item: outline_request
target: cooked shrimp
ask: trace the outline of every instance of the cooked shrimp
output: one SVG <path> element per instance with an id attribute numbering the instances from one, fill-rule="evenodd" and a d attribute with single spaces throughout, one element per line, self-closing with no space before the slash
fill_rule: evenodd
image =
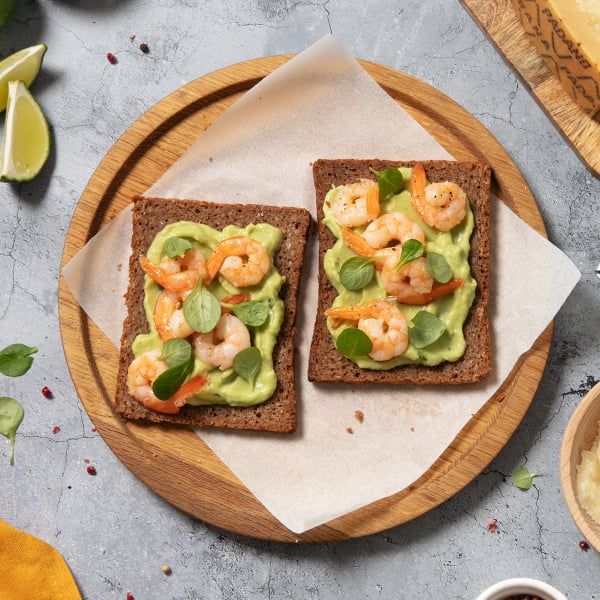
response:
<path id="1" fill-rule="evenodd" d="M 453 279 L 446 283 L 436 283 L 426 267 L 426 258 L 420 258 L 407 263 L 397 270 L 397 258 L 391 256 L 384 264 L 381 274 L 382 283 L 387 293 L 395 297 L 398 302 L 411 305 L 425 305 L 453 292 L 463 285 L 463 279 Z"/>
<path id="2" fill-rule="evenodd" d="M 129 366 L 127 380 L 128 392 L 139 402 L 151 410 L 165 414 L 176 414 L 191 396 L 202 388 L 207 381 L 206 377 L 200 375 L 193 378 L 186 383 L 168 400 L 161 400 L 156 397 L 152 388 L 152 384 L 160 374 L 167 370 L 168 366 L 160 358 L 160 350 L 151 350 L 134 359 Z"/>
<path id="3" fill-rule="evenodd" d="M 353 227 L 357 227 L 365 224 L 377 218 L 380 212 L 379 199 L 379 187 L 377 183 L 369 179 L 364 178 L 359 181 L 354 183 L 341 186 L 335 189 L 335 193 L 331 207 L 332 213 L 336 220 L 342 225 Z"/>
<path id="4" fill-rule="evenodd" d="M 206 281 L 210 283 L 219 271 L 230 283 L 237 287 L 246 287 L 258 284 L 264 278 L 271 266 L 271 261 L 268 251 L 258 240 L 245 236 L 227 238 L 218 243 L 208 261 L 207 266 L 208 277 Z"/>
<path id="5" fill-rule="evenodd" d="M 157 265 L 145 257 L 141 259 L 141 265 L 144 270 L 153 280 L 164 288 L 171 291 L 192 291 L 196 286 L 200 277 L 206 276 L 206 261 L 201 251 L 195 247 L 185 252 L 184 257 L 171 258 L 167 256 L 163 257 L 159 265 Z"/>
<path id="6" fill-rule="evenodd" d="M 414 239 L 425 245 L 425 235 L 421 227 L 401 212 L 394 212 L 383 214 L 367 226 L 362 236 L 369 245 L 376 249 L 382 249 L 387 247 L 394 241 L 401 244 L 410 239 Z"/>
<path id="7" fill-rule="evenodd" d="M 241 351 L 251 346 L 249 331 L 242 321 L 231 313 L 225 313 L 220 318 L 215 328 L 207 333 L 196 333 L 192 339 L 196 356 L 208 366 L 218 367 L 222 372 L 232 367 L 235 356 Z"/>
<path id="8" fill-rule="evenodd" d="M 191 335 L 194 331 L 188 324 L 185 318 L 182 307 L 184 299 L 191 292 L 175 292 L 167 290 L 163 290 L 158 296 L 154 310 L 154 322 L 157 330 L 163 342 L 173 338 L 185 338 Z"/>
<path id="9" fill-rule="evenodd" d="M 467 199 L 464 191 L 457 183 L 446 181 L 446 182 L 426 184 L 426 175 L 422 163 L 417 163 L 412 170 L 410 189 L 412 207 L 426 224 L 441 231 L 449 231 L 462 222 L 466 215 L 466 209 Z"/>
<path id="10" fill-rule="evenodd" d="M 404 354 L 409 345 L 407 320 L 403 312 L 396 306 L 386 300 L 374 300 L 361 305 L 345 307 L 336 307 L 328 309 L 325 313 L 327 316 L 345 320 L 358 321 L 357 325 L 371 340 L 373 347 L 369 355 L 375 361 L 385 361 Z"/>

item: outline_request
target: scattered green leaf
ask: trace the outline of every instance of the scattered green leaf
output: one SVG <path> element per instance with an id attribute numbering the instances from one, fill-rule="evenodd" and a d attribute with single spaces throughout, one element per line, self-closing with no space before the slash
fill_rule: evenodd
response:
<path id="1" fill-rule="evenodd" d="M 189 360 L 169 368 L 156 378 L 152 384 L 152 388 L 155 396 L 161 400 L 168 400 L 183 384 L 193 368 L 193 360 Z"/>
<path id="2" fill-rule="evenodd" d="M 166 363 L 169 367 L 173 367 L 185 362 L 188 362 L 192 357 L 192 346 L 188 341 L 182 338 L 174 338 L 166 341 L 159 359 Z"/>
<path id="3" fill-rule="evenodd" d="M 231 306 L 232 313 L 236 316 L 247 326 L 259 327 L 265 323 L 268 317 L 269 311 L 266 305 L 259 301 L 249 300 L 251 301 L 242 302 Z"/>
<path id="4" fill-rule="evenodd" d="M 234 357 L 233 364 L 234 371 L 241 377 L 245 379 L 253 386 L 262 366 L 262 356 L 260 350 L 256 347 L 252 346 L 241 351 Z"/>
<path id="5" fill-rule="evenodd" d="M 520 489 L 525 490 L 529 490 L 533 483 L 534 478 L 541 474 L 536 472 L 532 473 L 527 469 L 528 468 L 524 466 L 514 470 L 511 476 L 514 485 Z"/>
<path id="6" fill-rule="evenodd" d="M 164 245 L 163 249 L 165 253 L 169 258 L 173 258 L 182 257 L 185 253 L 187 251 L 191 249 L 192 245 L 190 241 L 184 238 L 174 236 L 167 239 Z"/>
<path id="7" fill-rule="evenodd" d="M 372 280 L 375 272 L 374 259 L 359 256 L 355 256 L 348 259 L 343 263 L 340 269 L 340 280 L 346 289 L 351 290 L 360 290 L 367 286 Z"/>
<path id="8" fill-rule="evenodd" d="M 188 295 L 183 304 L 183 311 L 185 319 L 192 329 L 201 333 L 206 333 L 214 329 L 221 316 L 221 306 L 218 299 L 208 290 L 204 287 L 201 280 L 199 280 L 197 287 Z"/>
<path id="9" fill-rule="evenodd" d="M 427 347 L 439 339 L 446 330 L 446 325 L 437 317 L 431 313 L 425 310 L 420 310 L 412 320 L 412 325 L 409 329 L 409 339 L 411 344 L 418 349 Z"/>
<path id="10" fill-rule="evenodd" d="M 390 196 L 399 192 L 404 187 L 404 181 L 402 173 L 396 167 L 390 167 L 381 172 L 377 171 L 370 167 L 371 172 L 378 176 L 379 196 L 380 200 L 384 200 Z"/>
<path id="11" fill-rule="evenodd" d="M 440 283 L 447 283 L 453 276 L 453 272 L 451 267 L 443 255 L 431 252 L 426 255 L 426 268 L 436 281 Z"/>
<path id="12" fill-rule="evenodd" d="M 11 464 L 13 463 L 16 432 L 24 417 L 24 410 L 20 403 L 15 399 L 8 397 L 0 397 L 0 433 L 9 439 L 10 443 L 10 449 L 8 459 Z"/>
<path id="13" fill-rule="evenodd" d="M 336 343 L 336 348 L 341 354 L 350 358 L 366 355 L 373 350 L 373 345 L 370 339 L 365 332 L 357 328 L 352 327 L 348 327 L 341 332 L 337 338 Z"/>
<path id="14" fill-rule="evenodd" d="M 12 344 L 0 351 L 0 372 L 11 377 L 17 377 L 22 375 L 28 371 L 33 361 L 30 355 L 37 352 L 37 348 L 27 346 L 23 344 Z"/>
<path id="15" fill-rule="evenodd" d="M 419 241 L 415 239 L 409 239 L 402 244 L 401 249 L 401 255 L 399 260 L 395 267 L 396 272 L 404 266 L 410 262 L 422 257 L 424 253 L 424 245 Z"/>

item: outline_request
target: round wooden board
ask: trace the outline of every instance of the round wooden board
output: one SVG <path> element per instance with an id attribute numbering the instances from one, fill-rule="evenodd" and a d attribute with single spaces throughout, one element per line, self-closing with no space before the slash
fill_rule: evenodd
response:
<path id="1" fill-rule="evenodd" d="M 80 399 L 100 434 L 124 465 L 153 491 L 184 512 L 215 526 L 240 534 L 268 540 L 294 542 L 318 542 L 344 540 L 372 534 L 412 520 L 453 496 L 473 479 L 488 465 L 510 438 L 529 407 L 543 373 L 551 340 L 552 324 L 520 360 L 499 390 L 464 428 L 436 463 L 411 487 L 297 536 L 267 511 L 191 429 L 139 424 L 122 420 L 112 409 L 119 351 L 80 308 L 61 276 L 59 284 L 59 320 L 66 359 Z M 111 148 L 92 176 L 76 208 L 67 236 L 62 259 L 63 266 L 85 245 L 87 241 L 125 207 L 134 195 L 144 193 L 231 104 L 267 75 L 290 59 L 291 55 L 256 59 L 228 67 L 193 81 L 162 100 L 135 122 Z M 421 81 L 381 65 L 360 60 L 367 73 L 459 160 L 478 160 L 490 163 L 494 171 L 493 192 L 543 236 L 545 227 L 528 186 L 504 149 L 475 118 L 446 96 Z"/>

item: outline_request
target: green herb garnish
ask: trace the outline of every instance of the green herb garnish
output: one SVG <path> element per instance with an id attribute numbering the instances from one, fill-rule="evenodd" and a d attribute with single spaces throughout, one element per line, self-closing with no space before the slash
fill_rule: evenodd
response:
<path id="1" fill-rule="evenodd" d="M 163 249 L 166 255 L 170 258 L 175 258 L 184 256 L 185 252 L 191 249 L 192 245 L 190 241 L 180 237 L 174 236 L 167 239 L 164 245 Z"/>
<path id="2" fill-rule="evenodd" d="M 183 311 L 185 319 L 192 329 L 200 333 L 206 333 L 214 329 L 221 316 L 221 306 L 218 299 L 208 290 L 204 287 L 200 278 L 196 288 L 188 295 L 183 304 Z"/>
<path id="3" fill-rule="evenodd" d="M 417 349 L 424 348 L 430 345 L 439 339 L 446 330 L 446 325 L 438 317 L 427 311 L 421 309 L 412 320 L 412 325 L 408 331 L 410 343 Z"/>
<path id="4" fill-rule="evenodd" d="M 426 257 L 426 267 L 428 271 L 437 282 L 442 283 L 446 283 L 452 279 L 453 275 L 452 269 L 444 256 L 440 254 L 429 252 Z"/>
<path id="5" fill-rule="evenodd" d="M 26 373 L 32 365 L 33 360 L 30 355 L 37 352 L 37 348 L 27 346 L 23 344 L 13 344 L 8 346 L 0 351 L 0 373 L 12 377 L 17 377 Z"/>
<path id="6" fill-rule="evenodd" d="M 370 339 L 365 332 L 357 328 L 352 327 L 348 327 L 341 332 L 337 338 L 336 343 L 336 349 L 343 355 L 351 358 L 354 357 L 366 355 L 373 350 L 373 345 Z"/>
<path id="7" fill-rule="evenodd" d="M 189 361 L 192 357 L 192 346 L 188 341 L 182 338 L 174 338 L 166 341 L 159 358 L 170 367 L 173 367 Z"/>
<path id="8" fill-rule="evenodd" d="M 340 280 L 346 289 L 351 290 L 360 290 L 367 286 L 373 278 L 375 272 L 374 259 L 364 257 L 356 256 L 348 259 L 343 263 L 340 269 Z"/>
<path id="9" fill-rule="evenodd" d="M 184 383 L 193 368 L 193 359 L 169 368 L 156 378 L 152 385 L 154 395 L 160 400 L 168 400 Z"/>
<path id="10" fill-rule="evenodd" d="M 380 201 L 385 199 L 399 192 L 403 188 L 404 182 L 402 173 L 396 167 L 390 167 L 381 172 L 379 172 L 372 168 L 369 168 L 371 172 L 378 176 L 379 195 Z"/>
<path id="11" fill-rule="evenodd" d="M 236 374 L 248 381 L 253 387 L 257 376 L 260 371 L 262 364 L 262 356 L 260 350 L 256 347 L 252 346 L 241 351 L 234 357 L 233 364 L 233 368 Z"/>
<path id="12" fill-rule="evenodd" d="M 422 257 L 424 253 L 424 245 L 419 241 L 415 239 L 410 239 L 403 243 L 402 242 L 401 251 L 401 255 L 399 260 L 394 269 L 398 271 L 404 266 L 410 262 Z"/>
<path id="13" fill-rule="evenodd" d="M 10 449 L 8 459 L 11 465 L 13 461 L 16 432 L 24 417 L 24 411 L 20 403 L 15 399 L 8 397 L 0 397 L 0 433 L 9 439 L 10 443 Z"/>
<path id="14" fill-rule="evenodd" d="M 532 473 L 524 466 L 517 469 L 513 472 L 511 476 L 512 480 L 516 487 L 523 490 L 529 490 L 533 483 L 533 479 L 541 474 L 536 472 Z"/>
<path id="15" fill-rule="evenodd" d="M 251 301 L 253 300 L 232 305 L 231 308 L 232 312 L 247 326 L 259 327 L 265 323 L 268 317 L 269 311 L 266 305 L 259 301 Z"/>

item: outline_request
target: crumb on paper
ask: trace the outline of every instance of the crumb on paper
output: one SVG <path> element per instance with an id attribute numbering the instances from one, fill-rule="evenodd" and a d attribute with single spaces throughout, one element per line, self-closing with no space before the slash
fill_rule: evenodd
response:
<path id="1" fill-rule="evenodd" d="M 163 565 L 161 569 L 164 574 L 166 575 L 170 575 L 172 574 L 172 570 L 169 565 L 165 565 L 167 564 Z"/>
<path id="2" fill-rule="evenodd" d="M 360 410 L 356 410 L 354 414 L 355 414 L 355 417 L 358 422 L 361 423 L 364 421 L 364 413 Z"/>
<path id="3" fill-rule="evenodd" d="M 497 530 L 497 520 L 495 519 L 490 519 L 488 522 L 487 527 L 490 532 L 491 533 L 495 533 Z"/>
<path id="4" fill-rule="evenodd" d="M 347 427 L 346 429 L 347 433 L 352 434 L 354 433 L 352 427 Z"/>

